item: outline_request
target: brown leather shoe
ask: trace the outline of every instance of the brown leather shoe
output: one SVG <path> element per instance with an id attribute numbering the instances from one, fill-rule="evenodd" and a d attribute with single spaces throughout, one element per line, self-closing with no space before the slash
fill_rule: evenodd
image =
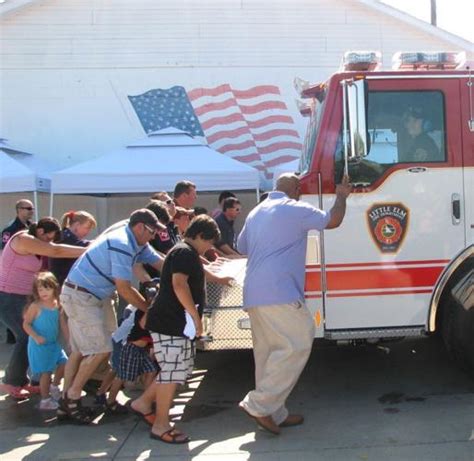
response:
<path id="1" fill-rule="evenodd" d="M 279 427 L 288 427 L 295 426 L 303 424 L 305 418 L 301 415 L 294 414 L 290 414 L 283 422 L 279 424 Z"/>
<path id="2" fill-rule="evenodd" d="M 271 416 L 255 416 L 251 414 L 239 403 L 239 408 L 247 414 L 251 418 L 256 421 L 257 425 L 266 431 L 271 433 L 275 435 L 280 435 L 280 429 L 278 425 L 274 421 Z"/>

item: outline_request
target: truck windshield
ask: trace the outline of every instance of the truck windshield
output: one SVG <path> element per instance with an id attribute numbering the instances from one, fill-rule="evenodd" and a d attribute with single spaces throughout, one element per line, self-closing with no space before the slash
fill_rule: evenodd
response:
<path id="1" fill-rule="evenodd" d="M 369 153 L 367 157 L 349 163 L 349 174 L 353 183 L 361 185 L 370 185 L 383 175 L 386 170 L 400 163 L 411 164 L 444 162 L 446 158 L 445 138 L 444 101 L 443 93 L 437 91 L 370 91 L 368 98 L 368 139 Z M 342 133 L 341 129 L 335 153 L 335 179 L 336 183 L 340 182 L 343 173 L 344 159 Z"/>
<path id="2" fill-rule="evenodd" d="M 313 102 L 315 105 L 311 113 L 311 117 L 309 123 L 306 133 L 302 156 L 300 161 L 299 172 L 304 173 L 308 172 L 310 168 L 312 157 L 313 157 L 317 138 L 319 133 L 321 120 L 324 109 L 326 92 L 318 94 L 318 99 L 314 99 Z"/>

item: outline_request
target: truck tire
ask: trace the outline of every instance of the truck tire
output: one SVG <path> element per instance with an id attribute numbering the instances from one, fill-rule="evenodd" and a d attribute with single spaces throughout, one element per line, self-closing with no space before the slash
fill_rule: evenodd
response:
<path id="1" fill-rule="evenodd" d="M 450 297 L 444 302 L 441 329 L 442 337 L 449 354 L 452 358 L 460 367 L 474 376 L 474 309 L 465 310 L 453 297 Z"/>

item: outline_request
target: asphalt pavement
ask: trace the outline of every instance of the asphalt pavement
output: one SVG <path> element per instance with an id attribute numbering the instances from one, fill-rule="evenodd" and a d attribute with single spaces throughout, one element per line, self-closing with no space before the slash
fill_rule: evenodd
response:
<path id="1" fill-rule="evenodd" d="M 253 386 L 253 361 L 251 351 L 227 351 L 198 353 L 194 375 L 187 388 L 176 397 L 173 413 L 176 424 L 193 439 L 188 445 L 172 446 L 149 438 L 149 428 L 134 415 L 111 417 L 99 416 L 93 425 L 87 427 L 58 423 L 53 412 L 41 412 L 37 409 L 38 397 L 20 403 L 0 394 L 0 460 L 145 460 L 183 461 L 190 459 L 202 461 L 281 461 L 285 460 L 376 461 L 474 461 L 474 381 L 453 364 L 436 338 L 374 345 L 339 346 L 321 341 L 316 342 L 311 358 L 288 403 L 291 412 L 304 414 L 306 420 L 302 426 L 284 429 L 279 437 L 257 429 L 255 423 L 238 409 L 237 402 Z M 1 376 L 11 350 L 11 345 L 0 344 Z M 123 402 L 138 393 L 128 389 L 121 397 Z"/>

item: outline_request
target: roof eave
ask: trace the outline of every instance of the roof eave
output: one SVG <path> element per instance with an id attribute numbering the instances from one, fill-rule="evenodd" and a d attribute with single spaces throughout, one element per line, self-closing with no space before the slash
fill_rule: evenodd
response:
<path id="1" fill-rule="evenodd" d="M 408 24 L 416 27 L 438 38 L 452 43 L 454 46 L 462 48 L 464 50 L 468 51 L 473 49 L 473 43 L 461 37 L 438 27 L 432 25 L 427 22 L 417 18 L 411 15 L 386 4 L 382 3 L 378 0 L 356 0 L 360 3 L 373 9 L 393 17 Z"/>

